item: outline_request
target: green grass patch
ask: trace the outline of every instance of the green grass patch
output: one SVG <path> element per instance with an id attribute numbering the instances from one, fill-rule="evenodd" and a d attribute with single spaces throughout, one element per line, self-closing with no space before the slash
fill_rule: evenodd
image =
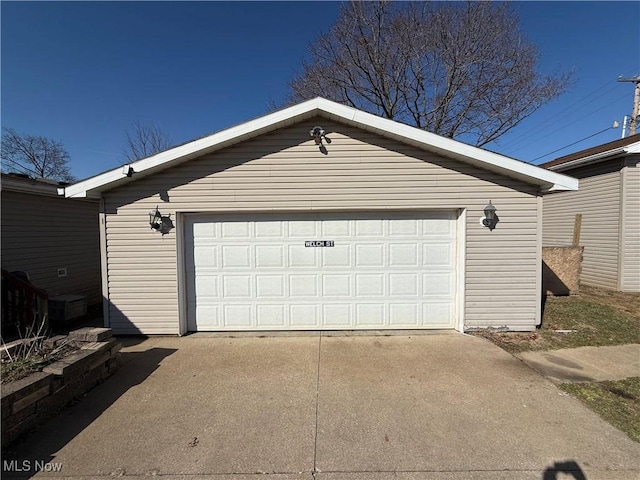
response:
<path id="1" fill-rule="evenodd" d="M 636 343 L 640 343 L 640 316 L 629 313 L 609 305 L 603 304 L 581 296 L 573 297 L 550 297 L 547 301 L 545 307 L 542 327 L 536 331 L 527 333 L 483 331 L 478 334 L 487 338 L 506 350 L 512 353 L 534 350 L 548 350 L 589 346 L 618 345 Z M 568 333 L 561 333 L 557 330 L 572 330 Z"/>
<path id="2" fill-rule="evenodd" d="M 560 388 L 581 400 L 591 409 L 598 413 L 602 418 L 626 434 L 636 442 L 640 442 L 640 377 L 634 377 L 623 380 L 586 383 L 560 384 Z"/>

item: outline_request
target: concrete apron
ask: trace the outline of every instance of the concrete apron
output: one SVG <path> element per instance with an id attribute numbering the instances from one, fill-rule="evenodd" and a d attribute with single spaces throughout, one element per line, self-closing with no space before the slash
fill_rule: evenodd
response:
<path id="1" fill-rule="evenodd" d="M 484 339 L 455 333 L 437 335 L 244 338 L 153 338 L 123 349 L 124 364 L 115 375 L 8 452 L 3 460 L 30 461 L 28 475 L 77 477 L 158 475 L 193 480 L 213 475 L 217 480 L 264 479 L 383 480 L 387 479 L 422 480 L 581 478 L 596 479 L 636 479 L 640 474 L 640 446 L 518 360 Z M 61 464 L 61 472 L 36 472 L 35 462 Z M 3 478 L 14 476 L 5 470 Z M 565 477 L 561 470 L 574 472 Z"/>

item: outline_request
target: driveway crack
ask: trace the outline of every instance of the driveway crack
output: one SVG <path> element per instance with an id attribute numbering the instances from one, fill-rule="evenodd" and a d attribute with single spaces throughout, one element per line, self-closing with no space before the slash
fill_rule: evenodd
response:
<path id="1" fill-rule="evenodd" d="M 316 479 L 317 467 L 317 452 L 318 430 L 318 421 L 319 399 L 319 391 L 320 369 L 321 354 L 322 336 L 322 332 L 320 332 L 319 339 L 318 348 L 317 367 L 316 390 L 316 401 L 315 422 L 314 445 L 313 464 L 313 468 L 311 473 L 313 478 Z"/>

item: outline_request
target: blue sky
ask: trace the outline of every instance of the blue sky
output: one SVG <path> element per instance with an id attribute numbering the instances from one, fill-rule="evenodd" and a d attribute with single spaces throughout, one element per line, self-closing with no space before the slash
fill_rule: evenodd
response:
<path id="1" fill-rule="evenodd" d="M 287 94 L 287 83 L 306 55 L 306 46 L 334 23 L 338 13 L 339 2 L 5 2 L 1 6 L 1 123 L 20 132 L 44 136 L 61 141 L 71 155 L 71 171 L 81 179 L 118 166 L 122 163 L 125 133 L 136 122 L 155 124 L 168 133 L 176 144 L 264 115 L 272 102 L 281 103 Z M 632 111 L 633 84 L 616 82 L 618 76 L 640 75 L 640 2 L 516 2 L 512 5 L 520 15 L 522 31 L 539 47 L 541 71 L 574 70 L 576 83 L 566 94 L 541 109 L 506 136 L 486 148 L 527 162 L 605 129 Z M 620 128 L 606 131 L 572 147 L 533 161 L 537 163 L 621 137 Z"/>

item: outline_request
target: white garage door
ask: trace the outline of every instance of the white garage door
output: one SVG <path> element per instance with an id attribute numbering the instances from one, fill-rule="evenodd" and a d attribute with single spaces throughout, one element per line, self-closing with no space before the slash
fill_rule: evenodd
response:
<path id="1" fill-rule="evenodd" d="M 384 214 L 355 213 L 345 214 L 306 214 L 234 216 L 188 216 L 186 223 L 187 318 L 189 331 L 385 329 L 453 328 L 456 314 L 456 216 L 454 212 Z"/>

